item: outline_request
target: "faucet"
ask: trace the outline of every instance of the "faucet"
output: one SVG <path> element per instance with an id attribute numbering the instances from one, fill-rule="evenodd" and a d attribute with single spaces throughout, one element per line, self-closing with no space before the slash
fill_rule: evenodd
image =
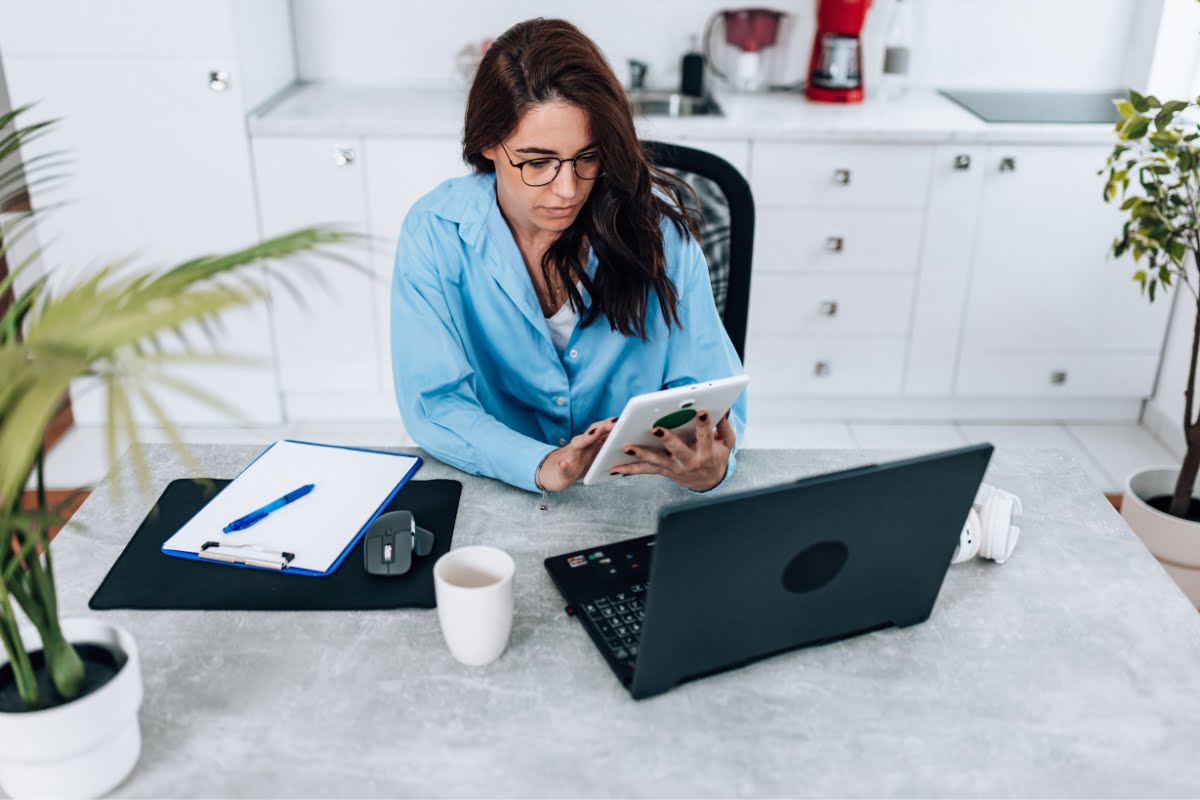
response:
<path id="1" fill-rule="evenodd" d="M 629 89 L 632 91 L 638 91 L 644 88 L 645 77 L 649 66 L 646 62 L 635 59 L 629 59 L 628 64 L 630 71 L 630 78 Z"/>

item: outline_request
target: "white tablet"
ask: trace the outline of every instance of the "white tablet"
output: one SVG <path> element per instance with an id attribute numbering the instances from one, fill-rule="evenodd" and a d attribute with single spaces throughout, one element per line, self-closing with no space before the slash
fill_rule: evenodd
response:
<path id="1" fill-rule="evenodd" d="M 629 444 L 662 448 L 661 439 L 652 435 L 652 428 L 660 427 L 668 429 L 688 443 L 695 441 L 695 409 L 706 409 L 710 415 L 710 423 L 714 428 L 749 383 L 749 377 L 743 374 L 737 376 L 638 395 L 630 399 L 583 480 L 584 485 L 592 485 L 615 478 L 608 471 L 614 466 L 634 461 L 622 449 Z"/>

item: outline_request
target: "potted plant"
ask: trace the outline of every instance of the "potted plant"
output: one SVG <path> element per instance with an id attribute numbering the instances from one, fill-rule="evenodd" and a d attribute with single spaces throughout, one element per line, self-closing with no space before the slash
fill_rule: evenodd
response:
<path id="1" fill-rule="evenodd" d="M 1196 606 L 1200 607 L 1200 500 L 1193 498 L 1200 461 L 1200 421 L 1196 406 L 1196 378 L 1200 341 L 1200 145 L 1200 126 L 1194 121 L 1198 101 L 1164 101 L 1130 91 L 1128 99 L 1116 102 L 1121 119 L 1116 128 L 1119 141 L 1108 158 L 1104 201 L 1118 202 L 1128 216 L 1111 248 L 1116 258 L 1130 252 L 1138 268 L 1133 276 L 1149 301 L 1180 283 L 1188 293 L 1178 299 L 1176 313 L 1190 314 L 1194 320 L 1186 385 L 1183 430 L 1187 449 L 1181 466 L 1144 467 L 1126 481 L 1121 514 Z"/>
<path id="2" fill-rule="evenodd" d="M 328 228 L 306 228 L 229 254 L 198 257 L 163 271 L 137 271 L 110 265 L 67 287 L 51 289 L 46 274 L 16 295 L 13 282 L 30 264 L 16 264 L 0 290 L 13 300 L 0 318 L 0 532 L 7 539 L 0 548 L 0 640 L 4 649 L 0 672 L 0 785 L 11 795 L 91 797 L 110 791 L 130 772 L 141 750 L 137 714 L 142 692 L 136 643 L 126 630 L 94 619 L 61 620 L 57 608 L 49 529 L 58 513 L 47 504 L 43 474 L 43 441 L 46 428 L 73 380 L 90 377 L 107 393 L 109 460 L 119 435 L 127 440 L 141 480 L 146 480 L 131 404 L 140 401 L 177 444 L 180 437 L 155 398 L 155 389 L 165 386 L 204 400 L 205 392 L 165 372 L 165 368 L 216 359 L 211 347 L 193 348 L 187 340 L 207 331 L 223 311 L 263 299 L 262 271 L 250 272 L 251 265 L 278 271 L 281 260 L 356 237 Z M 54 157 L 34 157 L 18 168 L 0 169 L 0 210 L 29 186 L 47 179 Z M 20 127 L 25 107 L 0 115 L 0 163 L 12 163 L 22 144 L 50 130 L 46 122 Z M 0 255 L 30 229 L 34 211 L 24 211 L 0 228 Z M 32 475 L 37 487 L 36 508 L 23 509 L 21 499 Z"/>

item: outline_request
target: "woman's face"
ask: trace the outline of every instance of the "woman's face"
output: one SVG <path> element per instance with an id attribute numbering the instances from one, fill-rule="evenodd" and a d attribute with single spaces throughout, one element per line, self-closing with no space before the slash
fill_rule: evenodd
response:
<path id="1" fill-rule="evenodd" d="M 574 165 L 584 175 L 597 170 L 599 155 L 588 156 L 595 152 L 596 144 L 592 139 L 587 116 L 579 107 L 559 102 L 552 102 L 533 107 L 522 116 L 515 131 L 498 146 L 484 149 L 481 154 L 495 163 L 498 201 L 510 224 L 523 234 L 536 236 L 540 233 L 558 234 L 573 223 L 594 187 L 595 181 L 578 179 Z M 564 163 L 548 184 L 530 187 L 522 177 L 522 170 L 511 165 L 533 162 L 524 167 L 526 179 L 535 182 L 553 173 L 553 162 L 545 163 L 545 157 L 574 158 L 581 155 L 586 157 L 576 164 Z"/>

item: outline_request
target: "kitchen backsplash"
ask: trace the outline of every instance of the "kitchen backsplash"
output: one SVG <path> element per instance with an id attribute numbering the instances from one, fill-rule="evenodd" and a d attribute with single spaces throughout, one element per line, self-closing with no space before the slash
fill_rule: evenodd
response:
<path id="1" fill-rule="evenodd" d="M 759 4 L 702 0 L 607 0 L 602 3 L 535 0 L 450 0 L 437 3 L 399 2 L 392 0 L 292 0 L 298 69 L 301 79 L 371 85 L 445 84 L 453 78 L 454 56 L 465 44 L 496 35 L 514 22 L 533 16 L 562 16 L 577 24 L 605 50 L 624 81 L 627 58 L 638 58 L 651 64 L 647 86 L 677 86 L 680 56 L 688 49 L 690 35 L 700 36 L 711 13 L 719 9 Z M 1156 15 L 1147 12 L 1154 0 L 906 0 L 913 5 L 914 31 L 913 83 L 936 86 L 1102 89 L 1141 82 L 1150 60 Z M 806 70 L 814 19 L 813 0 L 783 0 L 766 5 L 789 13 L 788 48 L 782 55 L 780 75 L 787 81 L 800 81 Z M 883 37 L 896 0 L 876 0 L 866 27 L 864 69 L 870 86 L 881 69 Z"/>

